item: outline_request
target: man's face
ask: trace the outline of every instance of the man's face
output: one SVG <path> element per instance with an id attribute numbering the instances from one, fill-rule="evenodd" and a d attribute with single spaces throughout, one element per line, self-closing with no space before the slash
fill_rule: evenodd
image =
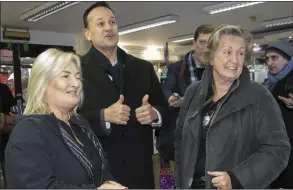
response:
<path id="1" fill-rule="evenodd" d="M 88 28 L 84 28 L 84 33 L 87 39 L 92 42 L 95 47 L 102 49 L 108 48 L 112 48 L 116 47 L 119 38 L 118 33 L 118 26 L 117 26 L 115 17 L 113 13 L 110 9 L 103 7 L 98 7 L 90 11 L 87 18 L 88 22 Z"/>
<path id="2" fill-rule="evenodd" d="M 267 52 L 266 55 L 267 64 L 269 72 L 272 74 L 278 74 L 285 66 L 288 61 L 282 56 L 280 54 L 273 52 Z"/>
<path id="3" fill-rule="evenodd" d="M 195 52 L 195 56 L 200 60 L 201 59 L 203 55 L 204 49 L 211 35 L 211 33 L 207 34 L 200 33 L 196 41 L 194 39 L 193 42 Z"/>

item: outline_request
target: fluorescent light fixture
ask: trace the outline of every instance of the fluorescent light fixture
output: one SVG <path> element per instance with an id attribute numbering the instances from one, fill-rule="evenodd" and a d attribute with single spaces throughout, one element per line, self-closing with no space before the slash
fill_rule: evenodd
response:
<path id="1" fill-rule="evenodd" d="M 222 12 L 229 11 L 235 9 L 241 8 L 258 4 L 263 3 L 265 3 L 261 1 L 249 2 L 245 2 L 241 1 L 239 2 L 225 2 L 212 5 L 204 7 L 203 10 L 205 12 L 209 14 L 214 14 Z"/>
<path id="2" fill-rule="evenodd" d="M 33 22 L 37 21 L 50 15 L 60 11 L 64 9 L 79 3 L 82 1 L 76 2 L 72 1 L 68 1 L 52 2 L 51 1 L 43 4 L 34 8 L 27 12 L 21 15 L 20 19 L 23 20 L 25 20 Z"/>
<path id="3" fill-rule="evenodd" d="M 174 43 L 178 43 L 182 42 L 189 41 L 193 40 L 194 38 L 193 34 L 185 34 L 187 35 L 183 35 L 174 37 L 168 38 L 168 41 L 170 41 Z"/>
<path id="4" fill-rule="evenodd" d="M 187 38 L 179 40 L 172 41 L 172 42 L 177 43 L 187 41 L 193 40 L 195 38 L 191 37 L 189 38 Z"/>
<path id="5" fill-rule="evenodd" d="M 119 28 L 119 35 L 122 35 L 147 29 L 156 27 L 168 24 L 171 24 L 177 22 L 179 17 L 175 15 L 169 15 L 161 17 L 154 19 L 152 19 L 137 23 L 126 26 Z"/>
<path id="6" fill-rule="evenodd" d="M 264 21 L 263 20 L 262 25 L 268 28 L 269 27 L 274 27 L 286 25 L 291 24 L 293 24 L 293 17 L 287 17 L 278 19 Z"/>

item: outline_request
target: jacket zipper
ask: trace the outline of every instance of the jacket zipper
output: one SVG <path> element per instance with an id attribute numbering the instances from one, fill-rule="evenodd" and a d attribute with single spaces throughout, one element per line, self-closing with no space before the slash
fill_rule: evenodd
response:
<path id="1" fill-rule="evenodd" d="M 237 85 L 227 94 L 225 98 L 219 105 L 216 110 L 214 115 L 213 116 L 209 126 L 208 125 L 208 129 L 206 139 L 206 155 L 205 170 L 205 174 L 206 178 L 205 187 L 207 188 L 211 188 L 213 187 L 208 187 L 208 184 L 212 183 L 207 180 L 207 174 L 208 176 L 207 172 L 209 156 L 208 145 L 208 140 L 209 132 L 214 120 L 223 104 L 227 99 L 232 92 L 239 86 L 239 81 L 237 81 Z"/>
<path id="2" fill-rule="evenodd" d="M 188 188 L 190 188 L 192 184 L 194 179 L 193 178 L 193 174 L 190 178 L 189 176 L 188 184 Z M 204 104 L 203 107 L 207 104 L 212 101 L 212 98 L 208 99 Z M 202 108 L 198 110 L 197 110 L 194 115 L 193 117 L 195 117 L 202 109 Z M 195 149 L 192 153 L 192 157 L 193 157 L 195 153 Z M 182 159 L 183 161 L 183 157 L 182 155 Z"/>

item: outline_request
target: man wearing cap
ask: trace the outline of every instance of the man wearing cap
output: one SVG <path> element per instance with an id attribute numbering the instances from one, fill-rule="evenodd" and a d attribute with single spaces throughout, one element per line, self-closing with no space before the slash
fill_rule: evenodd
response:
<path id="1" fill-rule="evenodd" d="M 270 90 L 273 95 L 278 103 L 280 107 L 290 141 L 291 147 L 293 147 L 293 62 L 292 58 L 293 54 L 293 49 L 289 42 L 285 41 L 277 41 L 276 43 L 269 45 L 266 49 L 265 55 L 267 60 L 268 70 L 268 78 L 264 83 L 266 87 Z M 271 184 L 271 188 L 274 189 L 284 188 L 287 189 L 293 189 L 293 152 L 291 148 L 291 153 L 289 161 L 287 167 L 279 177 Z"/>

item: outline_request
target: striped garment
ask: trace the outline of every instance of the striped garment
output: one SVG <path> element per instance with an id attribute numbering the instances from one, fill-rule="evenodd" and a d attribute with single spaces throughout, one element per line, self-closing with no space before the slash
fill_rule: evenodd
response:
<path id="1" fill-rule="evenodd" d="M 16 106 L 12 106 L 10 109 L 11 113 L 15 115 L 16 114 L 23 114 L 24 110 L 25 110 L 25 106 L 15 105 Z"/>
<path id="2" fill-rule="evenodd" d="M 66 131 L 67 130 L 64 130 L 60 123 L 59 123 L 62 135 L 64 140 L 67 145 L 71 150 L 73 153 L 80 161 L 88 173 L 89 176 L 92 184 L 95 180 L 94 177 L 93 170 L 93 166 L 91 162 L 87 157 L 83 151 L 80 147 Z M 102 174 L 101 181 L 103 178 L 103 172 L 105 164 L 105 159 L 103 153 L 102 147 L 98 139 L 93 132 L 89 129 L 82 127 L 81 127 L 83 132 L 84 132 L 93 143 L 95 147 L 98 151 L 102 161 Z"/>

